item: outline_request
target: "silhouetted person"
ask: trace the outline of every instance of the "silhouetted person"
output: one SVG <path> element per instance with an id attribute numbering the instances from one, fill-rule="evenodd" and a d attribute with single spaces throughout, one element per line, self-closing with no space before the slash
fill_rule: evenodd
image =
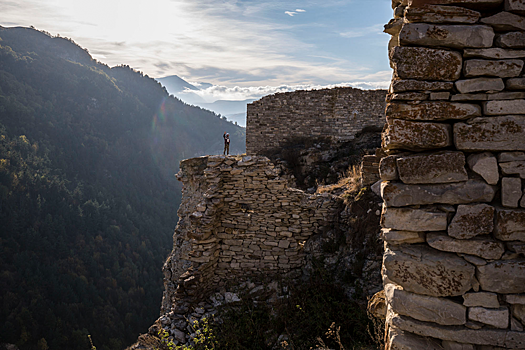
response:
<path id="1" fill-rule="evenodd" d="M 223 155 L 229 155 L 229 150 L 230 140 L 229 133 L 224 132 L 223 136 L 224 140 L 224 148 Z"/>

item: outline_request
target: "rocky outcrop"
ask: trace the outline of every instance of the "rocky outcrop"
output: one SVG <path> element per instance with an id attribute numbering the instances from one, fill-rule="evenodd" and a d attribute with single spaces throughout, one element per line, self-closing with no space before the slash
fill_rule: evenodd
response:
<path id="1" fill-rule="evenodd" d="M 384 202 L 382 220 L 385 249 L 383 271 L 387 309 L 387 349 L 525 349 L 525 202 L 524 189 L 525 163 L 525 97 L 519 91 L 524 89 L 525 43 L 525 10 L 523 0 L 473 0 L 397 1 L 393 2 L 395 19 L 384 28 L 392 36 L 390 58 L 394 71 L 386 114 L 388 126 L 383 135 L 383 148 L 387 155 L 380 160 L 381 191 Z"/>

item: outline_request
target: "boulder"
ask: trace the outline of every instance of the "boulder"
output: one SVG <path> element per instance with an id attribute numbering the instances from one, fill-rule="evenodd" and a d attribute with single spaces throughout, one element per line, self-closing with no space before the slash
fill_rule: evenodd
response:
<path id="1" fill-rule="evenodd" d="M 489 91 L 500 91 L 504 90 L 505 86 L 504 81 L 500 78 L 490 78 L 482 77 L 478 78 L 463 80 L 458 80 L 455 84 L 459 92 L 463 94 L 482 91 L 484 92 Z"/>
<path id="2" fill-rule="evenodd" d="M 473 204 L 469 205 L 459 205 L 457 211 L 448 228 L 448 235 L 458 239 L 469 239 L 476 236 L 490 234 L 494 228 L 494 216 L 495 210 L 492 206 L 485 204 Z"/>
<path id="3" fill-rule="evenodd" d="M 497 208 L 496 213 L 495 227 L 494 234 L 497 239 L 504 241 L 520 241 L 525 242 L 525 209 L 509 209 Z"/>
<path id="4" fill-rule="evenodd" d="M 396 79 L 391 82 L 391 86 L 390 88 L 391 92 L 419 91 L 442 91 L 451 90 L 454 84 L 451 82 L 425 81 L 419 80 L 410 80 Z"/>
<path id="5" fill-rule="evenodd" d="M 470 180 L 463 182 L 444 184 L 418 185 L 411 185 L 395 182 L 382 182 L 382 196 L 385 203 L 388 206 L 398 207 L 416 205 L 441 204 L 463 204 L 475 202 L 491 202 L 495 194 L 495 188 L 482 181 L 476 180 Z"/>
<path id="6" fill-rule="evenodd" d="M 498 295 L 494 293 L 486 292 L 479 292 L 475 293 L 467 293 L 462 296 L 464 300 L 463 305 L 468 307 L 477 306 L 488 308 L 499 308 L 500 304 L 498 300 Z"/>
<path id="7" fill-rule="evenodd" d="M 503 307 L 496 309 L 491 309 L 475 306 L 477 307 L 470 307 L 468 313 L 469 320 L 478 322 L 489 325 L 496 328 L 507 328 L 509 325 L 509 311 L 507 307 Z"/>
<path id="8" fill-rule="evenodd" d="M 426 5 L 419 7 L 408 7 L 405 11 L 404 20 L 409 23 L 419 22 L 428 23 L 467 23 L 472 24 L 477 22 L 480 16 L 479 12 L 468 9 L 462 7 L 454 6 L 430 5 Z"/>
<path id="9" fill-rule="evenodd" d="M 390 280 L 403 287 L 406 291 L 418 294 L 438 297 L 462 295 L 472 288 L 475 268 L 464 260 L 455 254 L 438 251 L 426 246 L 416 245 L 408 246 L 391 246 L 385 250 L 383 264 L 385 271 L 386 277 Z"/>
<path id="10" fill-rule="evenodd" d="M 490 76 L 504 78 L 515 77 L 519 76 L 523 67 L 524 63 L 522 60 L 513 59 L 507 60 L 489 60 L 471 59 L 465 61 L 463 72 L 464 72 L 465 77 Z"/>
<path id="11" fill-rule="evenodd" d="M 490 59 L 504 59 L 525 58 L 525 50 L 508 50 L 500 48 L 489 48 L 487 49 L 465 49 L 463 54 L 464 58 L 473 58 L 471 57 Z"/>
<path id="12" fill-rule="evenodd" d="M 392 208 L 384 207 L 381 220 L 382 227 L 391 229 L 397 231 L 415 231 L 416 229 L 419 231 L 444 231 L 447 227 L 447 214 L 440 211 L 404 208 Z"/>
<path id="13" fill-rule="evenodd" d="M 440 25 L 421 23 L 410 23 L 404 25 L 399 35 L 400 45 L 407 45 L 433 46 L 448 47 L 459 49 L 467 47 L 472 48 L 487 48 L 491 47 L 495 36 L 494 31 L 490 26 L 478 25 Z"/>
<path id="14" fill-rule="evenodd" d="M 444 298 L 414 294 L 401 289 L 393 284 L 389 284 L 385 286 L 385 294 L 388 305 L 397 313 L 411 317 L 421 321 L 431 322 L 443 325 L 462 325 L 466 323 L 466 315 L 467 307 Z"/>
<path id="15" fill-rule="evenodd" d="M 451 126 L 447 124 L 424 122 L 416 122 L 399 119 L 394 119 L 387 117 L 387 128 L 382 137 L 382 145 L 385 150 L 394 149 L 402 149 L 418 151 L 428 149 L 444 148 L 452 145 Z"/>
<path id="16" fill-rule="evenodd" d="M 520 161 L 515 161 L 500 163 L 499 165 L 504 176 L 505 175 L 512 175 L 516 174 L 520 176 L 521 179 L 525 178 L 525 160 L 518 160 Z"/>
<path id="17" fill-rule="evenodd" d="M 505 12 L 506 11 L 516 13 L 521 15 L 525 15 L 525 3 L 521 0 L 505 0 L 504 5 Z"/>
<path id="18" fill-rule="evenodd" d="M 492 16 L 483 18 L 482 17 L 481 22 L 485 24 L 490 25 L 495 29 L 499 31 L 525 30 L 525 18 L 521 16 L 514 14 L 510 12 L 500 12 Z"/>
<path id="19" fill-rule="evenodd" d="M 495 44 L 503 48 L 516 49 L 521 49 L 525 48 L 525 32 L 519 31 L 521 32 L 511 32 L 503 34 L 497 35 L 495 40 Z"/>
<path id="20" fill-rule="evenodd" d="M 520 178 L 508 177 L 502 177 L 501 194 L 501 202 L 504 207 L 513 208 L 517 208 L 520 200 L 522 196 L 522 186 Z"/>
<path id="21" fill-rule="evenodd" d="M 506 85 L 507 89 L 512 90 L 525 90 L 525 78 L 511 78 L 513 79 L 509 79 L 506 81 Z"/>
<path id="22" fill-rule="evenodd" d="M 517 100 L 498 100 L 485 102 L 483 103 L 484 115 L 497 115 L 520 114 L 525 114 L 525 99 L 521 99 Z"/>
<path id="23" fill-rule="evenodd" d="M 438 102 L 424 102 L 416 104 L 400 103 L 388 103 L 386 109 L 386 115 L 391 118 L 419 121 L 438 121 L 454 119 L 466 119 L 474 117 L 481 116 L 481 109 L 479 105 L 463 103 Z M 501 81 L 502 88 L 503 90 L 504 85 Z"/>
<path id="24" fill-rule="evenodd" d="M 462 57 L 459 52 L 419 47 L 408 47 L 396 46 L 390 52 L 390 58 L 394 66 L 395 75 L 403 79 L 435 80 L 440 81 L 454 81 L 460 78 L 462 66 Z"/>
<path id="25" fill-rule="evenodd" d="M 525 259 L 517 259 L 515 260 L 495 261 L 482 266 L 477 266 L 476 276 L 481 286 L 482 290 L 491 292 L 507 294 L 517 293 L 521 293 L 525 292 Z"/>
<path id="26" fill-rule="evenodd" d="M 459 182 L 468 180 L 468 176 L 465 167 L 465 155 L 461 152 L 452 152 L 448 151 L 429 154 L 419 154 L 397 157 L 397 166 L 399 173 L 399 177 L 403 183 L 410 184 L 448 183 L 453 182 Z"/>
<path id="27" fill-rule="evenodd" d="M 388 228 L 382 228 L 382 237 L 385 242 L 396 245 L 403 244 L 407 244 L 422 243 L 426 241 L 424 232 L 405 231 L 395 230 Z"/>
<path id="28" fill-rule="evenodd" d="M 480 175 L 488 184 L 495 185 L 499 182 L 499 172 L 497 160 L 492 153 L 488 152 L 483 152 L 485 153 L 472 154 L 467 158 L 467 162 L 471 170 Z"/>
<path id="29" fill-rule="evenodd" d="M 454 124 L 454 142 L 457 149 L 473 151 L 479 150 L 484 151 L 525 151 L 525 116 L 499 116 L 497 117 L 485 117 L 475 118 L 465 123 L 461 122 Z"/>
<path id="30" fill-rule="evenodd" d="M 505 250 L 503 243 L 498 242 L 491 238 L 485 238 L 477 237 L 469 240 L 459 239 L 455 239 L 443 233 L 429 232 L 426 236 L 427 243 L 433 248 L 438 250 L 472 255 L 482 257 L 480 258 L 492 260 L 500 259 Z"/>

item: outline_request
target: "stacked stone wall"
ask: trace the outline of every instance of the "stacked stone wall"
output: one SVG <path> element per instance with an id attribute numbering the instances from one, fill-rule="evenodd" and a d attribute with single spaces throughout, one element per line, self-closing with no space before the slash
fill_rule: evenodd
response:
<path id="1" fill-rule="evenodd" d="M 387 128 L 383 135 L 383 150 L 389 154 L 380 161 L 381 189 L 384 202 L 382 220 L 385 249 L 383 275 L 387 305 L 387 349 L 525 349 L 525 199 L 523 188 L 525 176 L 525 2 L 521 0 L 393 0 L 394 18 L 385 28 L 392 37 L 389 54 L 394 73 L 386 108 Z"/>
<path id="2" fill-rule="evenodd" d="M 266 154 L 287 143 L 293 143 L 299 139 L 329 139 L 334 142 L 344 142 L 353 140 L 356 134 L 366 127 L 372 127 L 381 129 L 384 125 L 385 90 L 362 90 L 348 87 L 307 91 L 300 91 L 270 95 L 247 105 L 247 116 L 246 149 L 247 155 L 257 155 Z"/>
<path id="3" fill-rule="evenodd" d="M 162 313 L 172 310 L 184 313 L 189 305 L 207 296 L 208 292 L 226 285 L 231 281 L 239 282 L 247 277 L 256 276 L 267 278 L 278 275 L 282 277 L 304 266 L 304 245 L 310 237 L 336 221 L 338 214 L 342 209 L 342 200 L 330 194 L 309 195 L 300 190 L 289 188 L 286 180 L 280 178 L 268 158 L 259 156 L 255 157 L 248 156 L 242 157 L 208 156 L 181 161 L 178 178 L 183 184 L 183 200 L 178 212 L 179 220 L 174 237 L 174 249 L 164 266 L 165 284 Z"/>

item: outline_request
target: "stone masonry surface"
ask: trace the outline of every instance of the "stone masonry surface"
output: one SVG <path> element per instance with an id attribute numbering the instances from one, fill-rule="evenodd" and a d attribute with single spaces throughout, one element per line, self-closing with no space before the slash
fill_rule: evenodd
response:
<path id="1" fill-rule="evenodd" d="M 282 93 L 267 96 L 248 105 L 247 112 L 246 151 L 248 155 L 261 155 L 296 139 L 306 138 L 313 139 L 327 138 L 334 142 L 341 142 L 350 141 L 365 127 L 383 128 L 384 124 L 385 90 L 363 90 L 347 87 L 340 88 Z"/>
<path id="2" fill-rule="evenodd" d="M 382 217 L 385 245 L 382 273 L 386 300 L 386 349 L 525 349 L 525 91 L 525 0 L 393 0 L 394 17 L 384 28 L 390 34 L 389 55 L 394 72 L 386 109 L 387 127 L 383 134 L 383 151 L 388 155 L 380 160 L 381 191 L 384 202 Z"/>

